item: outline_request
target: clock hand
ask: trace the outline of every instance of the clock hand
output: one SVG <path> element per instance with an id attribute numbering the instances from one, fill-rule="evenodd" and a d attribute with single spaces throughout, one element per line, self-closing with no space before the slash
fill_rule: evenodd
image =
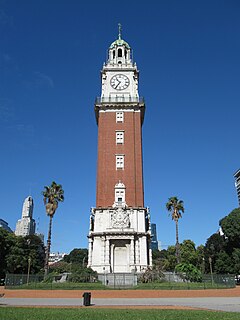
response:
<path id="1" fill-rule="evenodd" d="M 118 84 L 116 85 L 115 89 L 118 87 L 121 82 L 121 81 L 118 80 Z"/>

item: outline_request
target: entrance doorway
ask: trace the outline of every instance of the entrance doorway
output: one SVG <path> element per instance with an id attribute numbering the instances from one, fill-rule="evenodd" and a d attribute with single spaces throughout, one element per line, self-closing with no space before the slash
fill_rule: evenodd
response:
<path id="1" fill-rule="evenodd" d="M 130 272 L 129 261 L 129 253 L 130 241 L 128 240 L 114 240 L 112 244 L 112 251 L 113 255 L 112 264 L 113 268 L 112 269 L 114 273 L 123 273 Z"/>

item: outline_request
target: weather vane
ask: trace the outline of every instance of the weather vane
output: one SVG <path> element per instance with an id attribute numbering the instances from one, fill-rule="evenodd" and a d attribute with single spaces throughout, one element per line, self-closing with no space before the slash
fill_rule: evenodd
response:
<path id="1" fill-rule="evenodd" d="M 122 27 L 121 23 L 118 23 L 119 34 L 118 35 L 119 41 L 121 38 L 121 33 Z"/>

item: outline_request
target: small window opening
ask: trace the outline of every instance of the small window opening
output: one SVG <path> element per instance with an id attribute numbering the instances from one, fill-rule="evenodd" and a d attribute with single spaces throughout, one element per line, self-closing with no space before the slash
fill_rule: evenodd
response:
<path id="1" fill-rule="evenodd" d="M 115 57 L 115 50 L 113 50 L 113 60 Z"/>
<path id="2" fill-rule="evenodd" d="M 122 57 L 122 49 L 118 49 L 118 57 Z"/>

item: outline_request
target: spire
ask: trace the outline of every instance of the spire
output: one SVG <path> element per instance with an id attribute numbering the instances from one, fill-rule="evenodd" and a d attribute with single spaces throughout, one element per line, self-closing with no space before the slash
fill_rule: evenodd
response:
<path id="1" fill-rule="evenodd" d="M 118 39 L 121 40 L 121 32 L 122 28 L 121 23 L 118 23 L 119 34 L 118 35 Z"/>
<path id="2" fill-rule="evenodd" d="M 128 43 L 122 39 L 122 27 L 121 23 L 118 23 L 118 39 L 117 39 L 113 42 L 112 43 L 110 46 L 110 50 L 111 49 L 116 45 L 119 46 L 123 46 L 123 45 L 128 49 L 130 49 L 130 47 Z"/>

